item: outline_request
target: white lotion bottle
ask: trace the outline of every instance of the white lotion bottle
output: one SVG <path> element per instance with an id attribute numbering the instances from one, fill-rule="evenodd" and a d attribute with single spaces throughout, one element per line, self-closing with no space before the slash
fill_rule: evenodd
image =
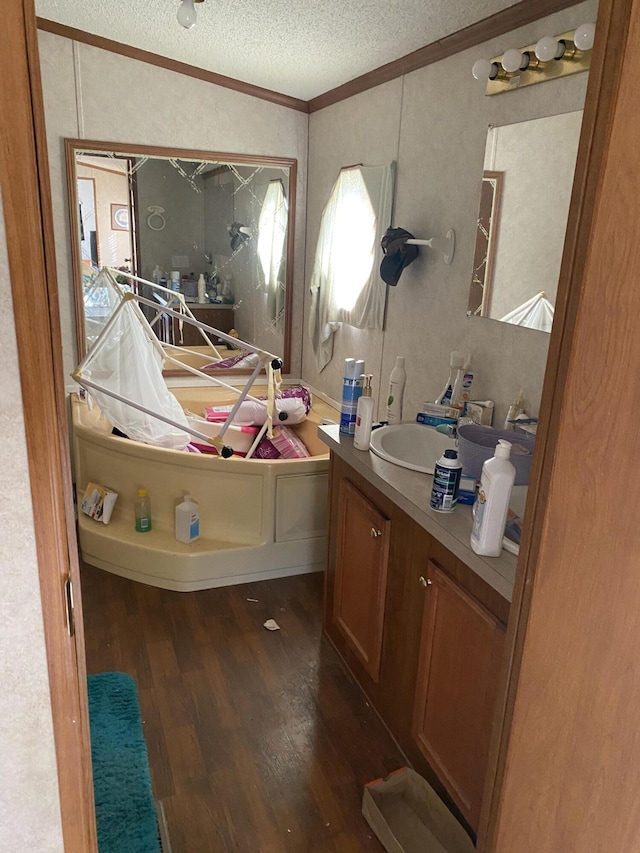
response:
<path id="1" fill-rule="evenodd" d="M 493 457 L 485 461 L 483 465 L 478 493 L 473 509 L 473 523 L 470 541 L 472 550 L 478 555 L 496 557 L 500 555 L 502 548 L 502 543 L 509 505 L 509 501 L 515 478 L 515 468 L 509 460 L 512 444 L 500 438 Z"/>
<path id="2" fill-rule="evenodd" d="M 396 357 L 396 363 L 390 375 L 389 386 L 389 390 L 387 401 L 386 419 L 390 425 L 402 423 L 403 405 L 403 397 L 407 376 L 405 368 L 405 357 Z"/>
<path id="3" fill-rule="evenodd" d="M 450 354 L 450 374 L 442 392 L 436 400 L 436 404 L 447 405 L 451 405 L 453 390 L 458 372 L 464 371 L 465 359 L 465 353 L 455 351 Z"/>
<path id="4" fill-rule="evenodd" d="M 373 377 L 372 374 L 363 374 L 363 389 L 357 405 L 356 421 L 353 445 L 355 449 L 368 452 L 369 448 L 373 421 L 374 401 L 372 395 L 372 391 L 371 382 Z"/>
<path id="5" fill-rule="evenodd" d="M 182 502 L 176 506 L 175 513 L 175 536 L 177 540 L 188 544 L 199 538 L 199 507 L 197 503 L 191 499 L 190 494 L 185 494 Z"/>

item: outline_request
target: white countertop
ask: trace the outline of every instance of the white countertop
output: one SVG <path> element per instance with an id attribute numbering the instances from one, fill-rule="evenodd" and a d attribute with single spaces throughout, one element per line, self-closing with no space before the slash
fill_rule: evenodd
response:
<path id="1" fill-rule="evenodd" d="M 381 459 L 370 451 L 364 452 L 353 449 L 353 437 L 340 435 L 338 425 L 321 425 L 318 430 L 318 436 L 338 456 L 350 465 L 373 486 L 385 495 L 507 600 L 511 601 L 515 576 L 517 557 L 503 550 L 501 556 L 495 558 L 481 557 L 474 553 L 469 544 L 472 523 L 470 506 L 460 505 L 451 513 L 446 514 L 434 512 L 429 506 L 432 484 L 432 476 L 403 468 Z"/>

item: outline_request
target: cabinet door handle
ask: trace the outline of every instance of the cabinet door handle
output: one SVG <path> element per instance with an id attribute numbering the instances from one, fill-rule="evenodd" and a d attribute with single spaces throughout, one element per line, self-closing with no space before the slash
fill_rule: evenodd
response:
<path id="1" fill-rule="evenodd" d="M 422 587 L 425 588 L 432 585 L 432 582 L 430 578 L 425 579 L 422 575 L 419 579 L 419 582 Z"/>
<path id="2" fill-rule="evenodd" d="M 383 532 L 379 530 L 374 527 L 372 527 L 370 531 L 370 534 L 371 538 L 377 538 L 381 536 Z"/>

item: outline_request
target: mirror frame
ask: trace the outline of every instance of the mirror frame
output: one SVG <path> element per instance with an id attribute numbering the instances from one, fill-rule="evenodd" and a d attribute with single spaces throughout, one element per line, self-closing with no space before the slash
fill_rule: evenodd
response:
<path id="1" fill-rule="evenodd" d="M 78 363 L 86 354 L 86 335 L 81 262 L 80 230 L 77 218 L 78 204 L 76 169 L 76 156 L 78 152 L 92 153 L 112 152 L 123 155 L 154 156 L 179 159 L 218 161 L 244 165 L 283 167 L 289 168 L 287 240 L 285 286 L 285 300 L 283 373 L 287 373 L 290 367 L 293 288 L 297 175 L 297 159 L 200 150 L 171 148 L 157 146 L 65 138 L 65 150 L 72 264 L 77 352 Z M 216 375 L 252 373 L 246 369 L 231 368 L 216 371 Z M 191 376 L 187 370 L 165 370 L 165 375 L 178 376 Z"/>
<path id="2" fill-rule="evenodd" d="M 485 170 L 483 172 L 478 214 L 476 224 L 476 237 L 471 284 L 467 312 L 467 316 L 488 317 L 488 309 L 491 296 L 493 277 L 493 270 L 499 227 L 500 208 L 504 173 L 495 171 Z M 483 203 L 486 198 L 486 187 L 490 195 L 490 209 L 488 213 L 488 222 L 482 223 Z M 482 274 L 478 273 L 479 266 L 483 267 Z"/>

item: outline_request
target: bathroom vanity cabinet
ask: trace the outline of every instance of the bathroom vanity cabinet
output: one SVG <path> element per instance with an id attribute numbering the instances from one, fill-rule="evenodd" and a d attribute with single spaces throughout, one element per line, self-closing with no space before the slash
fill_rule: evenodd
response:
<path id="1" fill-rule="evenodd" d="M 230 304 L 204 303 L 189 303 L 188 307 L 192 310 L 196 320 L 205 323 L 221 332 L 228 333 L 233 328 L 234 320 L 234 306 Z M 172 318 L 173 326 L 173 341 L 180 341 L 185 346 L 196 346 L 204 344 L 200 330 L 191 324 Z"/>
<path id="2" fill-rule="evenodd" d="M 373 469 L 364 476 L 353 467 L 366 457 L 366 464 L 376 466 L 369 455 L 351 450 L 351 439 L 343 440 L 345 460 L 331 446 L 329 548 L 325 592 L 324 630 L 413 766 L 439 790 L 445 791 L 474 831 L 478 824 L 509 601 L 397 504 L 393 491 Z M 403 475 L 423 479 L 426 499 L 431 477 L 405 471 Z M 378 479 L 380 488 L 371 484 Z"/>

